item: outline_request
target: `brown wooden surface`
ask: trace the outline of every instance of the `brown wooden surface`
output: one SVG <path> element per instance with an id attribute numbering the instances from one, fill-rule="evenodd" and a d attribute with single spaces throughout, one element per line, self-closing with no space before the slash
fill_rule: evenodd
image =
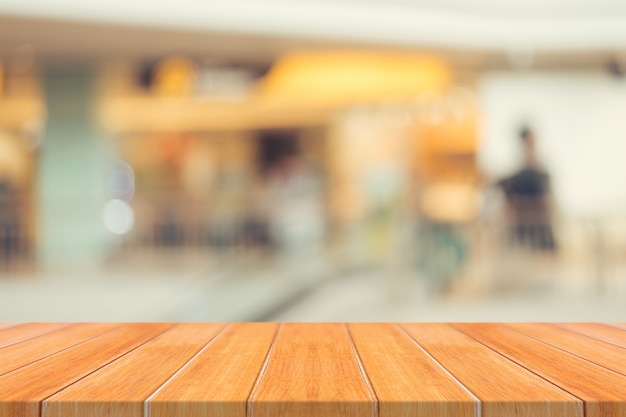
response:
<path id="1" fill-rule="evenodd" d="M 583 417 L 583 409 L 581 401 L 557 387 L 446 324 L 406 324 L 402 326 L 410 336 L 459 381 L 480 400 L 482 417 L 501 416 L 548 417 L 575 416 Z"/>
<path id="2" fill-rule="evenodd" d="M 173 326 L 169 324 L 148 325 L 144 324 L 129 324 L 100 336 L 20 368 L 4 375 L 0 376 L 0 417 L 34 417 L 40 415 L 42 401 L 52 395 L 135 348 Z"/>
<path id="3" fill-rule="evenodd" d="M 626 417 L 626 378 L 621 375 L 560 349 L 522 334 L 505 325 L 497 324 L 458 324 L 454 325 L 468 335 L 493 349 L 506 357 L 558 386 L 585 402 L 585 417 Z"/>
<path id="4" fill-rule="evenodd" d="M 180 324 L 149 341 L 104 367 L 68 387 L 44 401 L 42 411 L 43 417 L 73 417 L 98 415 L 101 404 L 107 404 L 107 410 L 110 415 L 118 417 L 138 417 L 143 415 L 144 408 L 143 402 L 208 343 L 225 326 L 221 324 Z"/>
<path id="5" fill-rule="evenodd" d="M 478 400 L 456 381 L 434 360 L 425 352 L 417 347 L 413 341 L 398 327 L 385 324 L 349 324 L 349 329 L 364 368 L 379 401 L 380 417 L 405 417 L 422 415 L 433 416 L 456 416 L 463 417 L 478 416 Z"/>
<path id="6" fill-rule="evenodd" d="M 508 326 L 519 332 L 573 354 L 608 369 L 612 370 L 626 376 L 626 363 L 623 359 L 626 351 L 622 348 L 584 335 L 570 332 L 562 328 L 548 324 L 512 324 Z"/>
<path id="7" fill-rule="evenodd" d="M 4 329 L 18 325 L 17 323 L 0 323 L 0 330 Z"/>
<path id="8" fill-rule="evenodd" d="M 148 400 L 149 417 L 189 416 L 218 416 L 225 417 L 246 415 L 247 401 L 254 384 L 258 376 L 276 333 L 278 325 L 271 323 L 247 324 L 242 323 L 233 325 L 226 329 L 202 352 L 183 369 L 166 385 Z"/>
<path id="9" fill-rule="evenodd" d="M 480 417 L 626 417 L 626 330 L 613 323 L 499 324 L 367 324 L 185 323 L 13 324 L 9 327 L 0 322 L 0 417 L 281 417 L 349 417 Z"/>
<path id="10" fill-rule="evenodd" d="M 120 326 L 120 324 L 108 323 L 100 324 L 78 324 L 62 328 L 57 331 L 49 333 L 5 347 L 0 350 L 0 375 L 4 374 L 61 351 Z"/>
<path id="11" fill-rule="evenodd" d="M 576 333 L 578 333 L 606 342 L 626 349 L 626 331 L 612 325 L 608 325 L 597 323 L 559 323 L 558 326 Z"/>
<path id="12" fill-rule="evenodd" d="M 375 396 L 363 371 L 346 327 L 342 324 L 283 324 L 279 330 L 265 365 L 261 372 L 260 382 L 255 388 L 250 399 L 249 415 L 256 417 L 272 417 L 282 415 L 287 415 L 296 417 L 315 416 L 375 417 L 377 413 Z"/>
<path id="13" fill-rule="evenodd" d="M 8 327 L 0 332 L 0 348 L 24 341 L 59 329 L 68 325 L 63 323 L 31 323 Z"/>

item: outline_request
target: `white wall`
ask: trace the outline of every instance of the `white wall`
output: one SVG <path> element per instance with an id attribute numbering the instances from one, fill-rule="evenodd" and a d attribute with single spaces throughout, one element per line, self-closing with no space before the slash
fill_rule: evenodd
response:
<path id="1" fill-rule="evenodd" d="M 594 216 L 616 212 L 623 209 L 626 214 L 626 80 L 618 80 L 602 74 L 504 73 L 488 75 L 480 82 L 479 91 L 481 103 L 481 144 L 479 154 L 480 163 L 485 172 L 494 179 L 513 171 L 520 162 L 520 151 L 517 133 L 522 123 L 526 122 L 533 126 L 537 134 L 540 156 L 552 176 L 554 191 L 562 212 L 569 215 Z"/>

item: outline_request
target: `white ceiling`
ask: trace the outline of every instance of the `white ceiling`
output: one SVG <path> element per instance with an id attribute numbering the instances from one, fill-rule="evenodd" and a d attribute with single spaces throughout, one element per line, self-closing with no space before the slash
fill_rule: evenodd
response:
<path id="1" fill-rule="evenodd" d="M 541 16 L 551 15 L 587 15 L 591 14 L 606 15 L 617 13 L 622 13 L 626 11 L 626 3 L 621 0 L 339 0 L 344 1 L 372 2 L 382 4 L 402 4 L 443 9 L 477 13 L 498 14 L 521 14 Z"/>
<path id="2" fill-rule="evenodd" d="M 504 51 L 519 50 L 548 51 L 582 51 L 626 49 L 626 1 L 620 0 L 230 0 L 226 1 L 206 0 L 118 0 L 96 1 L 74 0 L 0 0 L 0 15 L 33 18 L 55 19 L 175 30 L 200 31 L 250 36 L 263 36 L 388 45 Z"/>

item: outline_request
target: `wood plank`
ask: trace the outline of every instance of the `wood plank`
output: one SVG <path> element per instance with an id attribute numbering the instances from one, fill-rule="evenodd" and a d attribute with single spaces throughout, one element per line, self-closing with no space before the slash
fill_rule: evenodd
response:
<path id="1" fill-rule="evenodd" d="M 411 417 L 416 416 L 439 417 L 450 416 L 461 417 L 478 416 L 479 402 L 459 384 L 448 373 L 401 330 L 396 326 L 388 324 L 349 324 L 348 327 L 364 369 L 377 397 L 380 417 Z"/>
<path id="2" fill-rule="evenodd" d="M 17 326 L 12 326 L 0 331 L 0 348 L 7 346 L 42 335 L 42 334 L 49 333 L 69 325 L 69 323 L 29 323 L 25 324 L 21 324 Z"/>
<path id="3" fill-rule="evenodd" d="M 301 325 L 289 323 L 283 325 L 279 330 L 261 379 L 252 394 L 249 404 L 248 415 L 252 417 L 273 417 L 278 416 L 303 417 L 322 417 L 326 416 L 341 417 L 377 416 L 377 401 L 360 366 L 345 324 L 313 324 Z"/>
<path id="4" fill-rule="evenodd" d="M 95 323 L 91 324 L 77 324 L 21 342 L 0 349 L 0 375 L 2 375 L 70 347 L 102 334 L 115 328 L 120 326 L 120 324 L 110 323 Z"/>
<path id="5" fill-rule="evenodd" d="M 537 339 L 587 360 L 603 367 L 614 371 L 626 376 L 626 349 L 579 334 L 567 330 L 550 324 L 530 324 L 517 323 L 506 326 L 526 335 Z"/>
<path id="6" fill-rule="evenodd" d="M 399 324 L 303 324 L 245 323 L 231 324 L 60 324 L 56 330 L 36 324 L 18 324 L 0 331 L 11 344 L 0 349 L 0 417 L 203 417 L 334 416 L 401 417 L 584 417 L 626 417 L 626 348 L 620 347 L 626 333 L 612 324 Z M 26 334 L 29 339 L 14 342 Z"/>
<path id="7" fill-rule="evenodd" d="M 155 417 L 189 416 L 200 417 L 218 416 L 223 417 L 246 417 L 246 402 L 263 364 L 274 338 L 278 325 L 274 323 L 239 323 L 230 326 L 208 344 L 200 353 L 148 399 L 146 416 Z"/>
<path id="8" fill-rule="evenodd" d="M 446 324 L 402 324 L 401 327 L 438 362 L 475 395 L 481 402 L 481 417 L 505 417 L 509 416 L 524 417 L 583 417 L 583 402 L 495 352 L 464 334 Z"/>
<path id="9" fill-rule="evenodd" d="M 158 335 L 173 326 L 173 324 L 153 323 L 155 324 L 129 324 L 99 336 L 4 375 L 0 376 L 0 417 L 39 417 L 40 405 L 41 401 L 133 349 Z"/>
<path id="10" fill-rule="evenodd" d="M 113 416 L 118 417 L 142 417 L 144 412 L 144 401 L 205 346 L 224 328 L 225 324 L 179 324 L 104 367 L 68 387 L 44 401 L 42 407 L 42 417 L 78 417 L 82 416 L 99 417 Z"/>
<path id="11" fill-rule="evenodd" d="M 454 324 L 454 326 L 471 337 L 481 342 L 505 356 L 581 399 L 585 402 L 585 417 L 621 417 L 626 416 L 626 378 L 621 375 L 554 347 L 519 333 L 501 324 Z"/>
<path id="12" fill-rule="evenodd" d="M 588 336 L 626 349 L 626 331 L 619 328 L 608 325 L 597 323 L 558 323 L 557 325 L 562 328 Z"/>

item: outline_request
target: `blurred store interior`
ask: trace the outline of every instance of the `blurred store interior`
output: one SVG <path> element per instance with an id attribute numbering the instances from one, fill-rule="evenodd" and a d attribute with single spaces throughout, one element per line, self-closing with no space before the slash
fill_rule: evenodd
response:
<path id="1" fill-rule="evenodd" d="M 90 5 L 75 0 L 0 0 L 0 321 L 626 321 L 626 295 L 626 3 L 616 0 L 442 0 L 298 0 L 237 0 L 222 4 L 189 0 L 166 2 L 112 0 Z"/>

